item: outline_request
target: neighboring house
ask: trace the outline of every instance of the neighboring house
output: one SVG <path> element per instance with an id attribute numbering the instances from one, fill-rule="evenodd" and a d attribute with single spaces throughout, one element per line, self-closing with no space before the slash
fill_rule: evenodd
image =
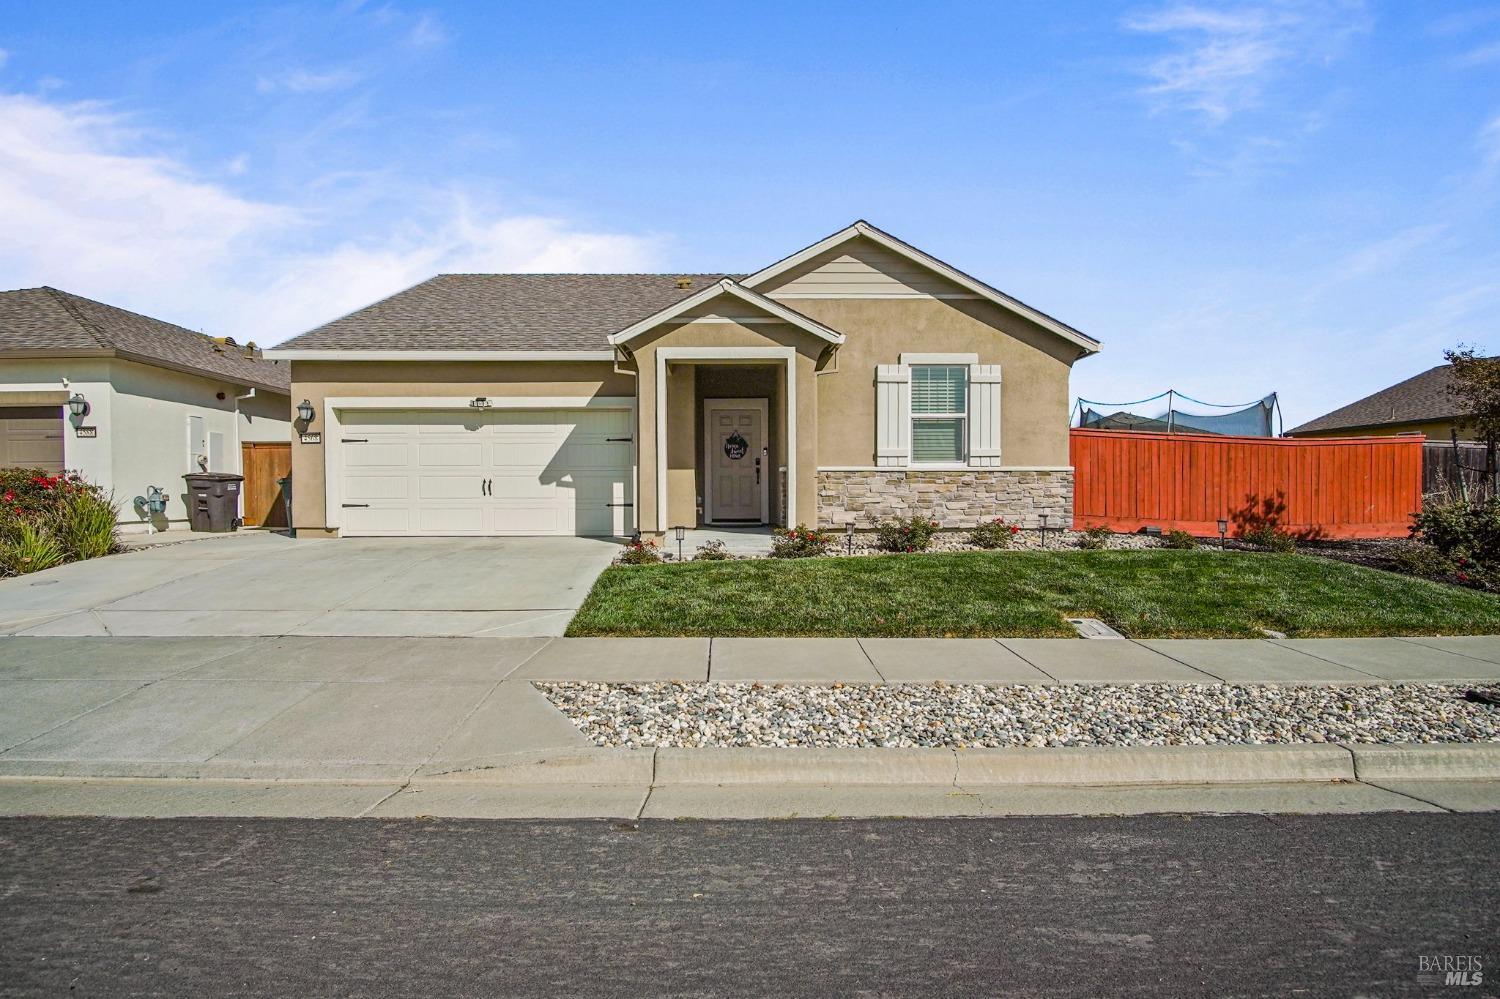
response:
<path id="1" fill-rule="evenodd" d="M 1466 424 L 1458 399 L 1448 390 L 1453 383 L 1451 364 L 1443 364 L 1286 431 L 1287 436 L 1310 437 L 1375 436 L 1424 433 L 1429 439 L 1447 441 L 1456 427 L 1460 440 L 1473 440 L 1473 427 Z"/>
<path id="2" fill-rule="evenodd" d="M 1044 511 L 1055 524 L 1070 524 L 1072 488 L 1068 435 L 1070 365 L 1100 349 L 1097 341 L 864 222 L 858 222 L 753 274 L 485 274 L 439 276 L 282 344 L 267 355 L 291 362 L 293 405 L 306 400 L 313 416 L 293 446 L 296 526 L 346 535 L 515 534 L 652 535 L 677 526 L 783 524 L 871 526 L 894 515 L 918 513 L 955 527 L 998 516 L 1033 525 Z"/>
<path id="3" fill-rule="evenodd" d="M 112 492 L 120 506 L 122 525 L 145 527 L 146 519 L 132 502 L 152 485 L 164 488 L 169 504 L 155 526 L 187 519 L 184 473 L 200 469 L 240 472 L 242 446 L 263 442 L 269 447 L 289 448 L 291 420 L 287 364 L 267 360 L 251 345 L 238 345 L 50 287 L 0 292 L 0 465 L 72 470 Z M 249 483 L 272 491 L 275 483 Z M 70 400 L 85 413 L 73 415 Z"/>

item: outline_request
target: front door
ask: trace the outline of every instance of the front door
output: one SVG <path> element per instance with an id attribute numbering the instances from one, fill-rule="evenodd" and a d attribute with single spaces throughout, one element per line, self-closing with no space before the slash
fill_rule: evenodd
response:
<path id="1" fill-rule="evenodd" d="M 766 523 L 769 473 L 766 435 L 767 405 L 765 399 L 721 399 L 705 401 L 705 513 L 708 523 Z"/>

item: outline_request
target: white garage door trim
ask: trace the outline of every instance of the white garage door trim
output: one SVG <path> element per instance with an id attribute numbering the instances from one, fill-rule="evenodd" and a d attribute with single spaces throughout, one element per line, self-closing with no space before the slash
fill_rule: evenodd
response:
<path id="1" fill-rule="evenodd" d="M 343 479 L 344 459 L 342 438 L 345 432 L 340 412 L 366 410 L 471 411 L 470 397 L 332 397 L 324 399 L 323 412 L 325 495 L 325 523 L 328 528 L 343 530 Z M 491 396 L 489 400 L 491 410 L 606 409 L 629 411 L 632 442 L 629 493 L 632 510 L 638 509 L 638 444 L 635 440 L 635 398 L 627 396 L 564 397 L 559 396 L 503 397 Z"/>

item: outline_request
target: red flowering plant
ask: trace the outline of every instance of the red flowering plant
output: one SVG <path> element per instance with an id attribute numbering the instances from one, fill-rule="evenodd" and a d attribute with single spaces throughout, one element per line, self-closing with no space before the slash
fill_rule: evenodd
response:
<path id="1" fill-rule="evenodd" d="M 616 560 L 619 564 L 628 565 L 637 565 L 656 564 L 661 562 L 662 558 L 658 549 L 658 542 L 653 538 L 640 538 L 628 544 Z"/>
<path id="2" fill-rule="evenodd" d="M 998 517 L 980 524 L 970 531 L 966 540 L 972 546 L 988 550 L 1008 548 L 1021 528 L 1017 525 L 1008 523 L 1002 518 Z"/>
<path id="3" fill-rule="evenodd" d="M 39 468 L 0 468 L 0 575 L 37 571 L 58 563 L 107 555 L 118 550 L 117 515 L 111 498 L 98 487 L 72 472 L 53 473 Z"/>
<path id="4" fill-rule="evenodd" d="M 913 553 L 927 550 L 940 525 L 936 522 L 925 517 L 913 516 L 879 524 L 877 530 L 876 547 L 882 551 L 891 552 Z"/>
<path id="5" fill-rule="evenodd" d="M 831 534 L 798 524 L 795 528 L 778 528 L 773 533 L 771 558 L 794 558 L 817 557 L 827 555 L 835 541 Z"/>

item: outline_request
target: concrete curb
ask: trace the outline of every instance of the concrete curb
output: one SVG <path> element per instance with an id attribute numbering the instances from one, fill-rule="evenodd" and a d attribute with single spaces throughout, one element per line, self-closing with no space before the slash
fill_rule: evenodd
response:
<path id="1" fill-rule="evenodd" d="M 1465 744 L 1349 744 L 1345 746 L 1352 755 L 1357 779 L 1364 780 L 1443 779 L 1500 779 L 1500 742 Z"/>
<path id="2" fill-rule="evenodd" d="M 1224 784 L 1352 781 L 1362 779 L 1500 779 L 1500 742 L 1457 745 L 1290 745 L 1025 749 L 726 749 L 600 750 L 556 753 L 475 770 L 446 773 L 438 779 L 515 785 L 632 783 L 656 787 L 780 785 L 922 785 L 931 786 Z"/>
<path id="3" fill-rule="evenodd" d="M 383 782 L 468 783 L 518 787 L 591 785 L 649 787 L 858 786 L 867 785 L 977 788 L 1030 785 L 1214 785 L 1381 780 L 1500 780 L 1500 742 L 1464 744 L 1299 744 L 1248 746 L 1020 748 L 994 749 L 780 749 L 758 748 L 645 749 L 557 749 L 520 752 L 487 759 L 479 766 L 455 769 L 395 767 L 390 765 L 284 766 L 263 763 L 147 764 L 127 762 L 0 761 L 0 781 L 33 778 L 228 780 L 319 783 Z"/>
<path id="4" fill-rule="evenodd" d="M 1213 746 L 1026 749 L 957 750 L 959 786 L 994 784 L 1222 784 L 1226 783 L 1355 780 L 1355 768 L 1350 753 L 1339 746 L 1294 744 L 1267 746 Z"/>

